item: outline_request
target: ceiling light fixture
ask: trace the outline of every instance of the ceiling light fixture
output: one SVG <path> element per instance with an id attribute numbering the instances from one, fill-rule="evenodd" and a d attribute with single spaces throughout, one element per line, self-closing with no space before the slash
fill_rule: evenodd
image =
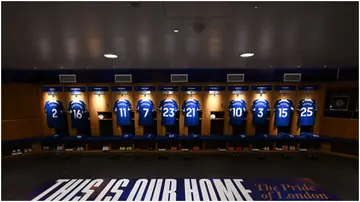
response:
<path id="1" fill-rule="evenodd" d="M 112 67 L 115 68 L 115 66 Z"/>
<path id="2" fill-rule="evenodd" d="M 88 69 L 90 67 L 87 66 L 86 68 Z"/>
<path id="3" fill-rule="evenodd" d="M 250 57 L 254 56 L 254 53 L 244 53 L 239 56 L 241 57 Z"/>
<path id="4" fill-rule="evenodd" d="M 113 59 L 119 57 L 117 55 L 113 54 L 104 54 L 104 57 Z"/>
<path id="5" fill-rule="evenodd" d="M 37 69 L 35 66 L 34 69 Z"/>
<path id="6" fill-rule="evenodd" d="M 259 7 L 255 6 L 255 10 L 256 9 Z"/>
<path id="7" fill-rule="evenodd" d="M 62 65 L 60 68 L 63 69 Z"/>
<path id="8" fill-rule="evenodd" d="M 172 30 L 176 33 L 178 33 L 180 31 L 177 29 Z"/>
<path id="9" fill-rule="evenodd" d="M 300 65 L 296 66 L 299 68 L 300 68 Z"/>
<path id="10" fill-rule="evenodd" d="M 328 67 L 326 66 L 325 64 L 324 68 Z"/>

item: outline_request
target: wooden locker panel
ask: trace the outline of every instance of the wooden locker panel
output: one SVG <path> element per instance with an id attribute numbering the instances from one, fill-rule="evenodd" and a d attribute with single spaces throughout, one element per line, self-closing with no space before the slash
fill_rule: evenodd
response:
<path id="1" fill-rule="evenodd" d="M 110 95 L 109 91 L 106 91 L 102 94 L 100 94 L 96 95 L 95 92 L 90 92 L 89 90 L 88 94 L 89 98 L 89 104 L 88 108 L 90 113 L 90 123 L 92 136 L 100 136 L 100 127 L 98 115 L 98 112 L 111 112 Z"/>
<path id="2" fill-rule="evenodd" d="M 204 100 L 203 102 L 204 95 L 204 91 L 202 90 L 203 91 L 199 91 L 192 95 L 186 94 L 186 92 L 185 91 L 181 91 L 180 94 L 180 101 L 179 105 L 180 111 L 181 109 L 183 104 L 187 99 L 192 98 L 199 101 L 202 114 L 204 114 L 203 110 L 205 106 L 204 105 Z M 188 134 L 188 129 L 184 124 L 184 116 L 185 116 L 184 112 L 181 111 L 180 114 L 179 126 L 180 128 L 180 135 L 187 136 Z M 207 127 L 211 127 L 208 125 L 204 125 L 204 122 L 201 121 L 202 125 L 202 131 Z M 202 121 L 202 117 L 198 117 L 201 119 Z M 201 135 L 204 135 L 203 131 Z"/>
<path id="3" fill-rule="evenodd" d="M 157 98 L 156 91 L 151 91 L 151 93 L 147 95 L 140 94 L 142 93 L 138 91 L 135 91 L 134 94 L 134 99 L 135 105 L 134 103 L 135 121 L 135 135 L 138 135 L 143 136 L 144 134 L 144 130 L 143 126 L 139 125 L 139 114 L 135 107 L 136 107 L 137 102 L 142 99 L 146 97 L 147 98 L 153 102 L 155 106 L 153 107 L 157 107 L 157 103 L 156 96 Z M 143 85 L 146 86 L 148 85 Z M 157 118 L 159 118 L 158 116 Z"/>
<path id="4" fill-rule="evenodd" d="M 290 128 L 291 134 L 296 134 L 296 125 L 293 124 L 296 119 L 296 115 L 297 113 L 296 109 L 297 103 L 297 92 L 296 90 L 292 91 L 290 91 L 287 93 L 281 93 L 280 91 L 276 90 L 274 90 L 273 93 L 274 97 L 272 106 L 271 107 L 271 108 L 273 112 L 271 117 L 273 125 L 272 123 L 270 126 L 270 134 L 272 135 L 276 135 L 278 134 L 278 130 L 276 126 L 275 125 L 275 121 L 276 111 L 274 107 L 276 101 L 282 99 L 287 99 L 292 101 L 294 110 L 292 111 L 291 120 L 290 125 L 291 123 L 291 130 Z"/>
<path id="5" fill-rule="evenodd" d="M 262 94 L 258 94 L 257 92 L 250 89 L 249 90 L 249 101 L 247 105 L 248 110 L 247 121 L 247 135 L 255 135 L 255 126 L 252 124 L 253 114 L 251 109 L 253 104 L 253 101 L 260 98 L 261 97 L 267 100 L 268 100 L 270 106 L 269 125 L 270 126 L 272 125 L 274 124 L 273 116 L 273 112 L 272 107 L 274 102 L 273 101 L 273 90 L 266 91 L 266 93 Z M 270 85 L 268 84 L 255 84 L 259 86 L 264 85 Z M 268 133 L 271 134 L 271 132 L 270 127 L 269 128 Z"/>
<path id="6" fill-rule="evenodd" d="M 53 95 L 49 95 L 48 92 L 43 92 L 42 88 L 39 88 L 39 93 L 42 95 L 40 105 L 40 110 L 42 123 L 42 127 L 44 136 L 47 136 L 55 134 L 55 129 L 53 128 L 49 128 L 47 124 L 47 116 L 44 110 L 45 104 L 47 101 L 52 100 L 57 100 L 61 102 L 63 104 L 64 108 L 64 112 L 67 113 L 67 105 L 65 97 L 65 92 L 57 92 Z M 44 86 L 47 87 L 60 87 L 58 86 Z"/>
<path id="7" fill-rule="evenodd" d="M 70 101 L 77 99 L 82 100 L 86 105 L 88 111 L 89 109 L 89 105 L 88 94 L 87 90 L 84 92 L 80 92 L 82 93 L 78 95 L 74 95 L 70 92 L 65 92 L 65 98 L 66 102 L 64 106 L 64 107 L 67 111 L 70 109 L 68 109 Z M 76 129 L 71 127 L 71 115 L 72 114 L 68 113 L 68 117 L 69 133 L 70 136 L 75 136 L 77 135 L 77 131 Z M 84 86 L 74 85 L 71 85 L 67 86 L 64 87 L 86 87 Z"/>
<path id="8" fill-rule="evenodd" d="M 133 90 L 129 91 L 128 90 L 127 94 L 121 94 L 115 91 L 112 91 L 110 92 L 111 96 L 110 109 L 111 112 L 112 110 L 113 116 L 112 114 L 113 120 L 113 125 L 114 135 L 119 136 L 123 133 L 122 132 L 121 127 L 120 128 L 117 124 L 117 118 L 115 113 L 113 110 L 113 108 L 115 104 L 115 102 L 121 98 L 129 100 L 131 104 L 132 110 L 133 112 L 137 112 L 136 111 L 135 107 L 136 103 L 134 99 L 134 95 Z"/>
<path id="9" fill-rule="evenodd" d="M 224 104 L 225 111 L 224 122 L 224 134 L 228 134 L 229 135 L 233 134 L 233 129 L 231 125 L 229 123 L 230 118 L 229 115 L 228 107 L 230 103 L 230 101 L 237 98 L 242 99 L 246 102 L 247 115 L 246 120 L 246 124 L 250 121 L 251 123 L 251 119 L 249 119 L 249 113 L 251 116 L 251 105 L 249 95 L 250 95 L 250 91 L 245 91 L 240 94 L 233 94 L 231 90 L 226 90 L 225 92 L 226 98 L 223 100 L 226 100 Z M 248 127 L 247 125 L 247 130 L 249 130 Z M 248 134 L 248 131 L 245 132 Z"/>
<path id="10" fill-rule="evenodd" d="M 202 124 L 203 128 L 202 129 L 202 133 L 205 135 L 210 135 L 211 131 L 211 121 L 210 116 L 212 111 L 219 111 L 225 112 L 226 108 L 224 104 L 225 103 L 224 101 L 225 93 L 224 91 L 220 91 L 218 95 L 211 95 L 208 91 L 204 91 L 204 107 L 202 107 L 203 113 L 202 120 Z M 224 127 L 225 129 L 225 124 Z"/>
<path id="11" fill-rule="evenodd" d="M 157 97 L 156 109 L 158 113 L 157 114 L 157 122 L 158 134 L 164 136 L 166 133 L 166 129 L 161 123 L 161 119 L 162 115 L 160 110 L 158 110 L 158 107 L 161 101 L 169 98 L 175 100 L 179 108 L 179 111 L 181 115 L 181 111 L 180 94 L 179 96 L 180 92 L 181 89 L 178 89 L 178 91 L 174 91 L 174 93 L 169 95 L 165 94 L 161 91 L 157 91 L 156 93 Z M 163 86 L 162 84 L 161 86 Z"/>
<path id="12" fill-rule="evenodd" d="M 42 122 L 41 118 L 30 118 L 28 119 L 7 120 L 2 120 L 2 131 L 1 129 L 2 135 L 2 140 L 6 140 L 21 139 L 33 137 L 39 137 L 43 136 L 42 126 Z"/>

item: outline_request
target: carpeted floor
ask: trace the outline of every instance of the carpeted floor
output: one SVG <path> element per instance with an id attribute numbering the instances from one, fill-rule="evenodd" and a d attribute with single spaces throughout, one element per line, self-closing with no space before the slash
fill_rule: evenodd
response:
<path id="1" fill-rule="evenodd" d="M 197 156 L 191 159 L 184 159 L 184 156 L 179 155 L 171 156 L 167 159 L 160 159 L 156 156 L 142 156 L 138 157 L 122 156 L 113 157 L 104 155 L 94 156 L 72 156 L 66 159 L 64 156 L 48 155 L 42 155 L 18 157 L 2 159 L 2 200 L 30 200 L 27 197 L 34 189 L 48 182 L 61 178 L 139 178 L 143 177 L 148 178 L 246 178 L 279 179 L 310 178 L 318 185 L 322 187 L 327 191 L 339 197 L 343 200 L 358 200 L 359 187 L 358 182 L 358 159 L 347 158 L 330 155 L 320 155 L 318 160 L 311 160 L 297 153 L 293 159 L 285 160 L 280 157 L 279 154 L 268 154 L 266 160 L 260 160 L 256 158 L 254 154 L 243 154 L 239 156 Z"/>

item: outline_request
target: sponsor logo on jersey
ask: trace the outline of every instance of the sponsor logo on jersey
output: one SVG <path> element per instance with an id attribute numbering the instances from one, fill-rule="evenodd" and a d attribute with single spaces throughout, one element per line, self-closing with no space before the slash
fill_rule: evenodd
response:
<path id="1" fill-rule="evenodd" d="M 308 179 L 282 180 L 255 180 L 233 179 L 135 179 L 113 179 L 59 179 L 51 183 L 36 193 L 34 191 L 32 199 L 34 201 L 40 200 L 73 201 L 85 200 L 106 201 L 170 201 L 240 201 L 246 200 L 248 201 L 257 200 L 338 200 L 338 198 L 324 191 Z"/>

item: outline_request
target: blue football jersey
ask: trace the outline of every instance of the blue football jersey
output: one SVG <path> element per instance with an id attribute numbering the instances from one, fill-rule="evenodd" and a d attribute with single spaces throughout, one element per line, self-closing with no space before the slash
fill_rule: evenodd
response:
<path id="1" fill-rule="evenodd" d="M 185 101 L 184 102 L 182 106 L 182 110 L 185 114 L 184 123 L 184 125 L 189 126 L 194 126 L 199 124 L 199 112 L 197 111 L 200 111 L 200 104 L 197 100 L 193 99 L 189 99 Z"/>
<path id="2" fill-rule="evenodd" d="M 263 99 L 260 98 L 253 101 L 252 109 L 253 113 L 253 121 L 252 119 L 253 124 L 257 125 L 259 124 L 263 124 L 267 121 L 268 115 L 270 108 L 269 103 L 267 100 Z"/>
<path id="3" fill-rule="evenodd" d="M 175 118 L 175 113 L 178 109 L 178 106 L 175 100 L 170 99 L 166 99 L 161 101 L 159 107 L 157 108 L 161 111 L 162 121 L 161 119 L 161 124 L 167 126 L 175 125 L 175 121 L 176 117 Z"/>
<path id="4" fill-rule="evenodd" d="M 154 105 L 152 101 L 146 98 L 139 100 L 137 104 L 136 109 L 138 110 L 139 114 L 139 125 L 148 126 L 152 125 L 153 123 L 152 111 L 154 110 Z"/>
<path id="5" fill-rule="evenodd" d="M 132 108 L 131 105 L 130 101 L 126 99 L 120 99 L 115 102 L 113 109 L 116 114 L 117 120 L 117 125 L 120 126 L 130 125 L 131 123 L 131 116 L 130 112 Z"/>
<path id="6" fill-rule="evenodd" d="M 45 111 L 47 118 L 47 123 L 49 128 L 63 128 L 65 124 L 63 113 L 64 108 L 61 102 L 56 100 L 52 101 L 52 100 L 45 102 L 44 112 Z"/>
<path id="7" fill-rule="evenodd" d="M 275 109 L 275 125 L 278 126 L 289 126 L 291 121 L 291 117 L 293 109 L 293 104 L 291 100 L 285 99 L 280 99 L 282 100 L 277 100 L 274 107 Z"/>
<path id="8" fill-rule="evenodd" d="M 68 110 L 70 114 L 71 118 L 72 128 L 87 128 L 88 121 L 86 105 L 82 100 L 71 100 L 69 104 Z"/>
<path id="9" fill-rule="evenodd" d="M 244 100 L 240 99 L 233 99 L 235 100 L 231 100 L 229 106 L 228 105 L 229 115 L 230 118 L 229 123 L 232 125 L 241 125 L 243 121 L 245 118 L 246 104 Z"/>
<path id="10" fill-rule="evenodd" d="M 315 114 L 317 110 L 317 107 L 315 101 L 311 99 L 302 99 L 299 103 L 297 109 L 299 112 L 299 123 L 298 121 L 299 126 L 313 126 L 315 121 Z"/>

